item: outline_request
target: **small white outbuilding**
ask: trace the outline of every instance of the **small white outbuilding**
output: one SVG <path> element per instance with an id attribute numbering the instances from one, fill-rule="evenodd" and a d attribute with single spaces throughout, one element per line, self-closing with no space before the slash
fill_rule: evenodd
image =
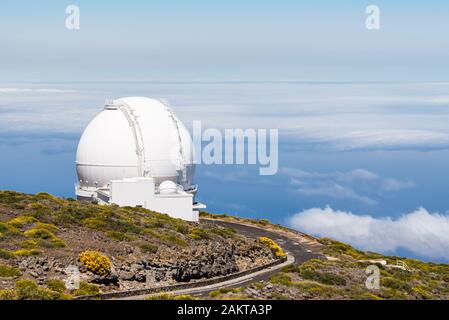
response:
<path id="1" fill-rule="evenodd" d="M 76 167 L 79 180 L 75 188 L 78 200 L 94 201 L 103 204 L 116 204 L 122 206 L 141 206 L 148 209 L 169 214 L 170 216 L 190 221 L 198 221 L 199 210 L 206 207 L 194 200 L 197 188 L 192 182 L 195 171 L 195 150 L 190 135 L 185 127 L 166 103 L 159 100 L 142 97 L 128 97 L 107 102 L 104 108 L 89 124 L 82 135 L 78 146 L 76 158 Z"/>

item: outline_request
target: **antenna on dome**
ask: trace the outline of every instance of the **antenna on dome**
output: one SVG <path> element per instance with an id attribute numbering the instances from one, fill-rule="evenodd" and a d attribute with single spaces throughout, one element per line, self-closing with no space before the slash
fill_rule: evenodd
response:
<path id="1" fill-rule="evenodd" d="M 111 99 L 105 99 L 105 109 L 110 110 L 115 110 L 117 109 L 117 105 L 113 102 L 115 101 Z"/>

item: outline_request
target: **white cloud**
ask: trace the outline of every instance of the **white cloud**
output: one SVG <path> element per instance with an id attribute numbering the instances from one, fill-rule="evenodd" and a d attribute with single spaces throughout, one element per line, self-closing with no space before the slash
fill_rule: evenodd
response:
<path id="1" fill-rule="evenodd" d="M 449 134 L 442 132 L 426 130 L 389 129 L 378 130 L 350 131 L 346 133 L 338 134 L 327 138 L 328 142 L 332 144 L 332 148 L 339 151 L 362 150 L 380 150 L 411 149 L 434 149 L 447 148 L 449 145 Z"/>
<path id="2" fill-rule="evenodd" d="M 414 182 L 410 180 L 399 180 L 391 178 L 388 178 L 383 180 L 380 187 L 382 192 L 383 191 L 390 192 L 395 191 L 399 191 L 404 189 L 411 188 L 415 186 Z"/>
<path id="3" fill-rule="evenodd" d="M 292 216 L 288 220 L 288 225 L 300 231 L 316 235 L 328 237 L 353 245 L 361 249 L 388 254 L 395 254 L 400 249 L 405 249 L 418 256 L 437 260 L 449 261 L 449 214 L 429 213 L 425 208 L 420 208 L 413 212 L 403 215 L 396 219 L 388 217 L 378 218 L 366 215 L 362 216 L 349 212 L 336 210 L 326 206 L 326 208 L 314 208 L 303 211 Z"/>
<path id="4" fill-rule="evenodd" d="M 367 181 L 371 181 L 379 179 L 378 175 L 368 170 L 364 169 L 356 169 L 346 172 L 339 172 L 335 173 L 337 179 L 344 181 L 363 181 L 363 180 Z"/>
<path id="5" fill-rule="evenodd" d="M 214 172 L 207 170 L 206 170 L 202 172 L 202 175 L 210 178 L 222 181 L 237 182 L 243 182 L 247 181 L 250 177 L 250 175 L 248 171 L 244 170 L 237 170 L 228 172 Z"/>
<path id="6" fill-rule="evenodd" d="M 339 171 L 335 172 L 327 173 L 323 173 L 306 171 L 301 169 L 288 167 L 281 167 L 278 172 L 285 175 L 296 178 L 318 179 L 333 178 L 337 180 L 344 181 L 369 180 L 376 180 L 380 177 L 378 175 L 368 170 L 364 169 L 356 169 L 344 172 Z"/>
<path id="7" fill-rule="evenodd" d="M 0 93 L 69 93 L 78 92 L 75 90 L 60 89 L 48 88 L 29 88 L 9 87 L 0 87 Z"/>
<path id="8" fill-rule="evenodd" d="M 316 186 L 309 185 L 305 184 L 298 180 L 293 180 L 292 183 L 294 186 L 295 184 L 300 186 L 294 190 L 302 195 L 311 196 L 323 196 L 336 198 L 343 199 L 350 199 L 355 200 L 362 203 L 366 205 L 376 205 L 377 201 L 370 198 L 366 196 L 360 195 L 350 188 L 335 183 L 323 184 Z"/>
<path id="9" fill-rule="evenodd" d="M 365 169 L 357 169 L 346 171 L 323 172 L 306 171 L 301 169 L 288 167 L 280 167 L 279 174 L 290 177 L 290 184 L 295 192 L 307 196 L 318 196 L 354 200 L 363 204 L 373 206 L 379 202 L 374 197 L 382 196 L 386 193 L 398 192 L 404 189 L 414 187 L 415 183 L 411 179 L 403 180 L 392 178 L 384 178 L 373 172 Z M 363 192 L 358 191 L 362 188 Z"/>
<path id="10" fill-rule="evenodd" d="M 120 86 L 120 95 L 138 95 L 149 91 L 153 97 L 166 97 L 186 125 L 190 127 L 193 120 L 201 120 L 205 128 L 278 128 L 280 133 L 281 145 L 300 149 L 348 151 L 359 150 L 422 150 L 449 149 L 449 110 L 446 106 L 449 84 L 381 84 L 311 84 L 292 83 L 274 84 L 266 83 L 180 84 L 154 85 L 150 84 L 138 85 L 133 83 Z M 4 85 L 0 89 L 2 100 L 0 107 L 0 129 L 11 131 L 25 131 L 80 132 L 95 113 L 99 112 L 105 98 L 113 98 L 117 93 L 116 84 L 100 83 L 95 85 L 77 84 L 60 84 L 40 86 L 28 83 L 22 87 L 16 84 Z"/>

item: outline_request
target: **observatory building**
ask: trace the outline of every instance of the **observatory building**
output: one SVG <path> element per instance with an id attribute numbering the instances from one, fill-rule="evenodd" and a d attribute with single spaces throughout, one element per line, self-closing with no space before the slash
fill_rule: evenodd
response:
<path id="1" fill-rule="evenodd" d="M 206 207 L 194 201 L 197 188 L 193 183 L 195 167 L 194 159 L 195 155 L 192 140 L 187 130 L 171 109 L 163 101 L 141 97 L 128 97 L 107 102 L 103 110 L 88 124 L 79 142 L 76 157 L 76 165 L 78 180 L 75 190 L 78 199 L 96 202 L 103 204 L 116 204 L 120 206 L 139 206 L 189 221 L 199 221 L 199 210 Z"/>

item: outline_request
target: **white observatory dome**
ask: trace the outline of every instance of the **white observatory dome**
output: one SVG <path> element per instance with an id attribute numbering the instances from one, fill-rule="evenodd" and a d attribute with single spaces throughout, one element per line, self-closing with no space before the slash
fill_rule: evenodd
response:
<path id="1" fill-rule="evenodd" d="M 158 100 L 142 97 L 129 97 L 115 100 L 109 103 L 105 107 L 89 124 L 82 135 L 78 146 L 76 158 L 76 165 L 80 188 L 107 188 L 112 180 L 118 180 L 137 177 L 153 177 L 157 185 L 166 180 L 181 185 L 187 190 L 191 185 L 195 167 L 193 145 L 190 135 L 185 127 L 168 106 Z"/>
<path id="2" fill-rule="evenodd" d="M 163 181 L 159 186 L 159 193 L 162 194 L 173 194 L 177 192 L 177 186 L 173 181 L 167 180 L 165 181 Z"/>

